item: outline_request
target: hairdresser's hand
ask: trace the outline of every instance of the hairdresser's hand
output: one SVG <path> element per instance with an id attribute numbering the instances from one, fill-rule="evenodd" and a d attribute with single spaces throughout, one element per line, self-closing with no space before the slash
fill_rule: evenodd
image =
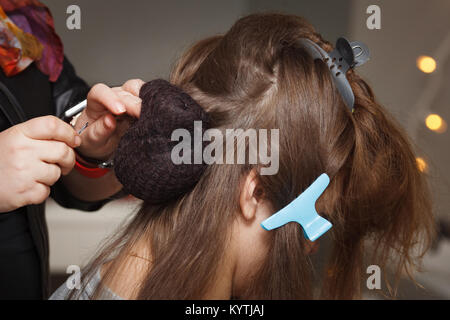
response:
<path id="1" fill-rule="evenodd" d="M 102 160 L 106 160 L 110 158 L 115 150 L 121 137 L 129 126 L 131 117 L 138 118 L 140 114 L 141 104 L 141 100 L 139 96 L 140 89 L 144 83 L 142 80 L 129 80 L 121 87 L 111 88 L 103 84 L 98 84 L 94 86 L 88 94 L 87 107 L 78 119 L 75 128 L 77 132 L 87 123 L 89 123 L 87 129 L 81 133 L 82 143 L 78 150 L 82 155 L 91 158 Z"/>
<path id="2" fill-rule="evenodd" d="M 77 147 L 81 142 L 80 138 L 70 125 L 53 116 L 36 118 L 10 128 L 0 133 L 0 212 L 8 212 L 27 205 L 39 204 L 45 201 L 50 193 L 50 188 L 61 176 L 70 173 L 75 163 L 75 155 L 73 148 Z"/>

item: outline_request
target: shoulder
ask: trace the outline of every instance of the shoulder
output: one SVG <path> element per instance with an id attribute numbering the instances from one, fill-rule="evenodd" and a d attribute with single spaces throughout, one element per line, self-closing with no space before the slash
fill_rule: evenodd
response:
<path id="1" fill-rule="evenodd" d="M 134 254 L 129 254 L 123 259 L 116 261 L 111 261 L 105 264 L 102 268 L 102 277 L 105 281 L 104 283 L 105 287 L 110 289 L 110 292 L 116 293 L 117 295 L 126 299 L 136 299 L 140 288 L 145 280 L 151 267 L 151 263 L 146 255 Z M 103 276 L 108 275 L 107 278 Z"/>
<path id="2" fill-rule="evenodd" d="M 100 281 L 100 272 L 96 272 L 86 284 L 81 286 L 81 289 L 73 288 L 67 283 L 73 279 L 70 278 L 59 287 L 51 296 L 48 300 L 68 300 L 70 295 L 73 290 L 82 290 L 82 292 L 77 293 L 77 300 L 90 300 L 94 293 L 94 292 Z"/>

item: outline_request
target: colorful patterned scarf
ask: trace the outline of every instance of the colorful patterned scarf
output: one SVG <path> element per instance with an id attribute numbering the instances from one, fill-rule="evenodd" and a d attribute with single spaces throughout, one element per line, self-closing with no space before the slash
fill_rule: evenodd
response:
<path id="1" fill-rule="evenodd" d="M 49 76 L 50 82 L 55 82 L 58 78 L 62 70 L 64 56 L 62 43 L 54 29 L 53 19 L 50 12 L 46 6 L 36 0 L 0 0 L 0 66 L 7 76 L 12 76 L 21 72 L 34 62 L 40 71 Z"/>

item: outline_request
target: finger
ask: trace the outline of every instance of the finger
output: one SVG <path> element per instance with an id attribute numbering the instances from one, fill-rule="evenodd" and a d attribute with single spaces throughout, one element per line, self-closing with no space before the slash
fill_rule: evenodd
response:
<path id="1" fill-rule="evenodd" d="M 36 174 L 35 181 L 43 184 L 47 186 L 51 186 L 53 185 L 60 179 L 62 172 L 61 168 L 57 165 L 55 164 L 51 164 L 43 162 L 38 162 L 38 164 L 36 167 Z"/>
<path id="2" fill-rule="evenodd" d="M 140 92 L 141 88 L 145 83 L 143 80 L 139 79 L 131 79 L 133 80 L 129 80 L 123 84 L 122 89 L 138 97 L 140 96 Z"/>
<path id="3" fill-rule="evenodd" d="M 99 143 L 104 142 L 109 139 L 114 132 L 116 128 L 116 122 L 115 118 L 111 115 L 107 114 L 93 123 L 93 124 L 86 129 L 86 135 L 89 142 Z"/>
<path id="4" fill-rule="evenodd" d="M 35 183 L 34 187 L 29 190 L 27 194 L 28 204 L 32 204 L 37 205 L 42 203 L 46 201 L 50 194 L 50 187 L 44 184 L 40 183 Z"/>
<path id="5" fill-rule="evenodd" d="M 124 105 L 116 94 L 113 89 L 103 84 L 96 84 L 90 91 L 88 95 L 88 103 L 86 111 L 90 118 L 97 119 L 103 115 L 106 110 L 107 110 L 116 115 L 122 114 L 126 112 L 126 109 Z"/>
<path id="6" fill-rule="evenodd" d="M 139 118 L 141 110 L 141 106 L 142 102 L 141 98 L 132 94 L 127 91 L 121 90 L 115 92 L 118 95 L 122 102 L 125 106 L 127 110 L 127 114 L 132 116 L 136 118 Z"/>
<path id="7" fill-rule="evenodd" d="M 79 146 L 81 143 L 81 139 L 75 130 L 67 123 L 53 116 L 46 116 L 44 117 L 36 118 L 23 123 L 20 127 L 23 133 L 28 137 L 35 140 L 54 140 L 62 142 L 74 148 Z"/>
<path id="8" fill-rule="evenodd" d="M 54 164 L 59 166 L 63 175 L 66 175 L 71 172 L 75 164 L 75 160 L 76 158 L 74 150 L 68 146 L 64 143 L 59 142 L 55 141 L 40 141 L 36 146 L 38 155 L 40 160 L 50 164 Z"/>
<path id="9" fill-rule="evenodd" d="M 140 97 L 140 91 L 142 87 L 145 83 L 143 80 L 139 79 L 131 79 L 133 80 L 129 80 L 121 87 L 124 91 L 128 92 L 137 97 Z M 139 102 L 129 108 L 129 110 L 127 109 L 128 113 L 133 116 L 137 118 L 139 118 L 141 111 L 142 100 L 139 101 Z"/>

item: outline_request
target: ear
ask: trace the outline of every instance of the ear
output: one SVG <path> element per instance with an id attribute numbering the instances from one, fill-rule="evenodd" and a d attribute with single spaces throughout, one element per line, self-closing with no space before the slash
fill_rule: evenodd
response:
<path id="1" fill-rule="evenodd" d="M 257 185 L 257 181 L 256 174 L 253 169 L 245 178 L 241 189 L 240 198 L 240 205 L 242 216 L 247 220 L 253 220 L 256 214 L 258 204 L 258 200 L 255 196 L 255 192 Z"/>

